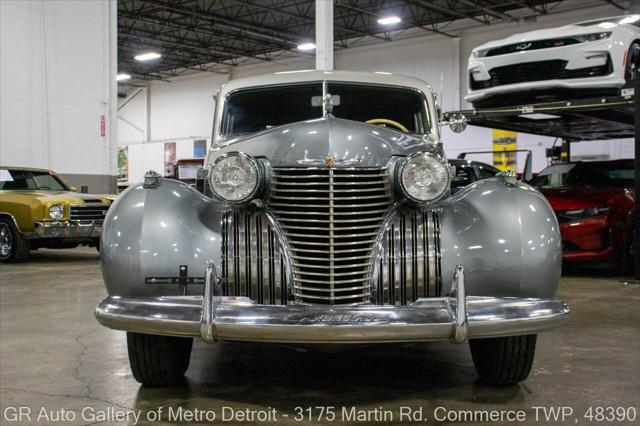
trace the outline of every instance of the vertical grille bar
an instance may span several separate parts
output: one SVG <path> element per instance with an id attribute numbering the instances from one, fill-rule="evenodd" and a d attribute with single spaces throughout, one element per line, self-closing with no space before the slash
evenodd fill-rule
<path id="1" fill-rule="evenodd" d="M 410 210 L 396 216 L 388 230 L 383 237 L 382 245 L 387 251 L 379 260 L 379 265 L 376 265 L 372 282 L 378 287 L 372 302 L 383 305 L 403 305 L 411 303 L 421 297 L 438 297 L 441 293 L 441 272 L 439 246 L 439 221 L 436 213 L 415 211 Z"/>
<path id="2" fill-rule="evenodd" d="M 260 212 L 237 210 L 232 210 L 224 213 L 222 217 L 222 265 L 221 284 L 223 295 L 249 297 L 257 303 L 266 304 L 286 304 L 287 293 L 286 272 L 283 250 L 277 239 L 268 219 Z"/>

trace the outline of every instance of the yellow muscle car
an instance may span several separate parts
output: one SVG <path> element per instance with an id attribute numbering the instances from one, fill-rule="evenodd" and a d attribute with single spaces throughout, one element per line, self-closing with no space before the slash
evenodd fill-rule
<path id="1" fill-rule="evenodd" d="M 0 262 L 15 262 L 27 260 L 30 251 L 43 247 L 48 248 L 74 248 L 81 244 L 98 247 L 104 218 L 113 200 L 113 196 L 84 194 L 75 192 L 75 188 L 69 186 L 51 170 L 0 166 Z"/>

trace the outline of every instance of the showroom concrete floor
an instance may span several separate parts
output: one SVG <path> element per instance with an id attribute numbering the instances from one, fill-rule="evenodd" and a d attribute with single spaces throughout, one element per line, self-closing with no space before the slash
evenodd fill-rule
<path id="1" fill-rule="evenodd" d="M 626 285 L 620 279 L 590 272 L 563 278 L 559 294 L 573 309 L 568 326 L 540 336 L 533 374 L 520 386 L 496 389 L 478 384 L 467 345 L 457 346 L 445 343 L 423 345 L 371 347 L 347 351 L 300 352 L 272 345 L 219 343 L 213 347 L 196 341 L 187 380 L 182 386 L 169 389 L 144 389 L 132 379 L 128 365 L 124 334 L 101 327 L 93 317 L 94 306 L 105 294 L 101 281 L 98 256 L 91 248 L 62 251 L 41 250 L 26 264 L 0 265 L 0 378 L 2 411 L 11 406 L 31 406 L 33 424 L 42 406 L 52 415 L 60 415 L 62 409 L 75 413 L 75 421 L 63 424 L 114 424 L 91 415 L 110 408 L 117 410 L 141 410 L 145 413 L 163 406 L 165 417 L 169 406 L 214 410 L 220 421 L 225 406 L 243 410 L 277 409 L 279 423 L 293 423 L 296 407 L 334 406 L 370 410 L 371 416 L 378 410 L 393 410 L 395 423 L 407 423 L 398 419 L 399 407 L 406 406 L 416 410 L 422 407 L 425 418 L 432 421 L 434 409 L 441 406 L 449 410 L 526 410 L 527 424 L 545 424 L 541 417 L 536 423 L 534 406 L 568 406 L 574 409 L 575 416 L 566 420 L 571 424 L 585 424 L 581 416 L 589 406 L 638 406 L 640 399 L 640 286 Z"/>

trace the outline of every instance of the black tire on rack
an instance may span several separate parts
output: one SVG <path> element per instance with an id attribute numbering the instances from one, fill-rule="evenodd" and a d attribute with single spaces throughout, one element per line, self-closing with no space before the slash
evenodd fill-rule
<path id="1" fill-rule="evenodd" d="M 482 339 L 473 339 L 469 341 L 473 360 L 481 381 L 488 384 L 500 386 L 507 385 L 513 385 L 526 379 L 530 373 L 534 358 L 537 335 L 514 336 Z"/>
<path id="2" fill-rule="evenodd" d="M 627 56 L 625 67 L 625 72 L 624 76 L 626 82 L 624 88 L 634 88 L 634 78 L 635 64 L 640 53 L 640 43 L 636 41 L 632 43 L 628 51 Z"/>
<path id="3" fill-rule="evenodd" d="M 189 365 L 193 340 L 192 338 L 155 335 L 127 332 L 127 338 L 128 352 L 131 369 L 134 377 L 137 381 L 147 386 L 156 387 L 172 385 L 181 381 Z"/>

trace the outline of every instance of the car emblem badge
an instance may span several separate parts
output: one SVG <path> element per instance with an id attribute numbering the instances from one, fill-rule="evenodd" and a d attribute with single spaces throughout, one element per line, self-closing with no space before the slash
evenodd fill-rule
<path id="1" fill-rule="evenodd" d="M 516 50 L 517 49 L 522 51 L 523 50 L 529 49 L 527 48 L 531 47 L 531 43 L 521 43 L 516 46 Z"/>
<path id="2" fill-rule="evenodd" d="M 335 161 L 333 157 L 331 156 L 327 156 L 325 157 L 324 158 L 324 163 L 327 168 L 333 168 L 335 163 Z"/>

